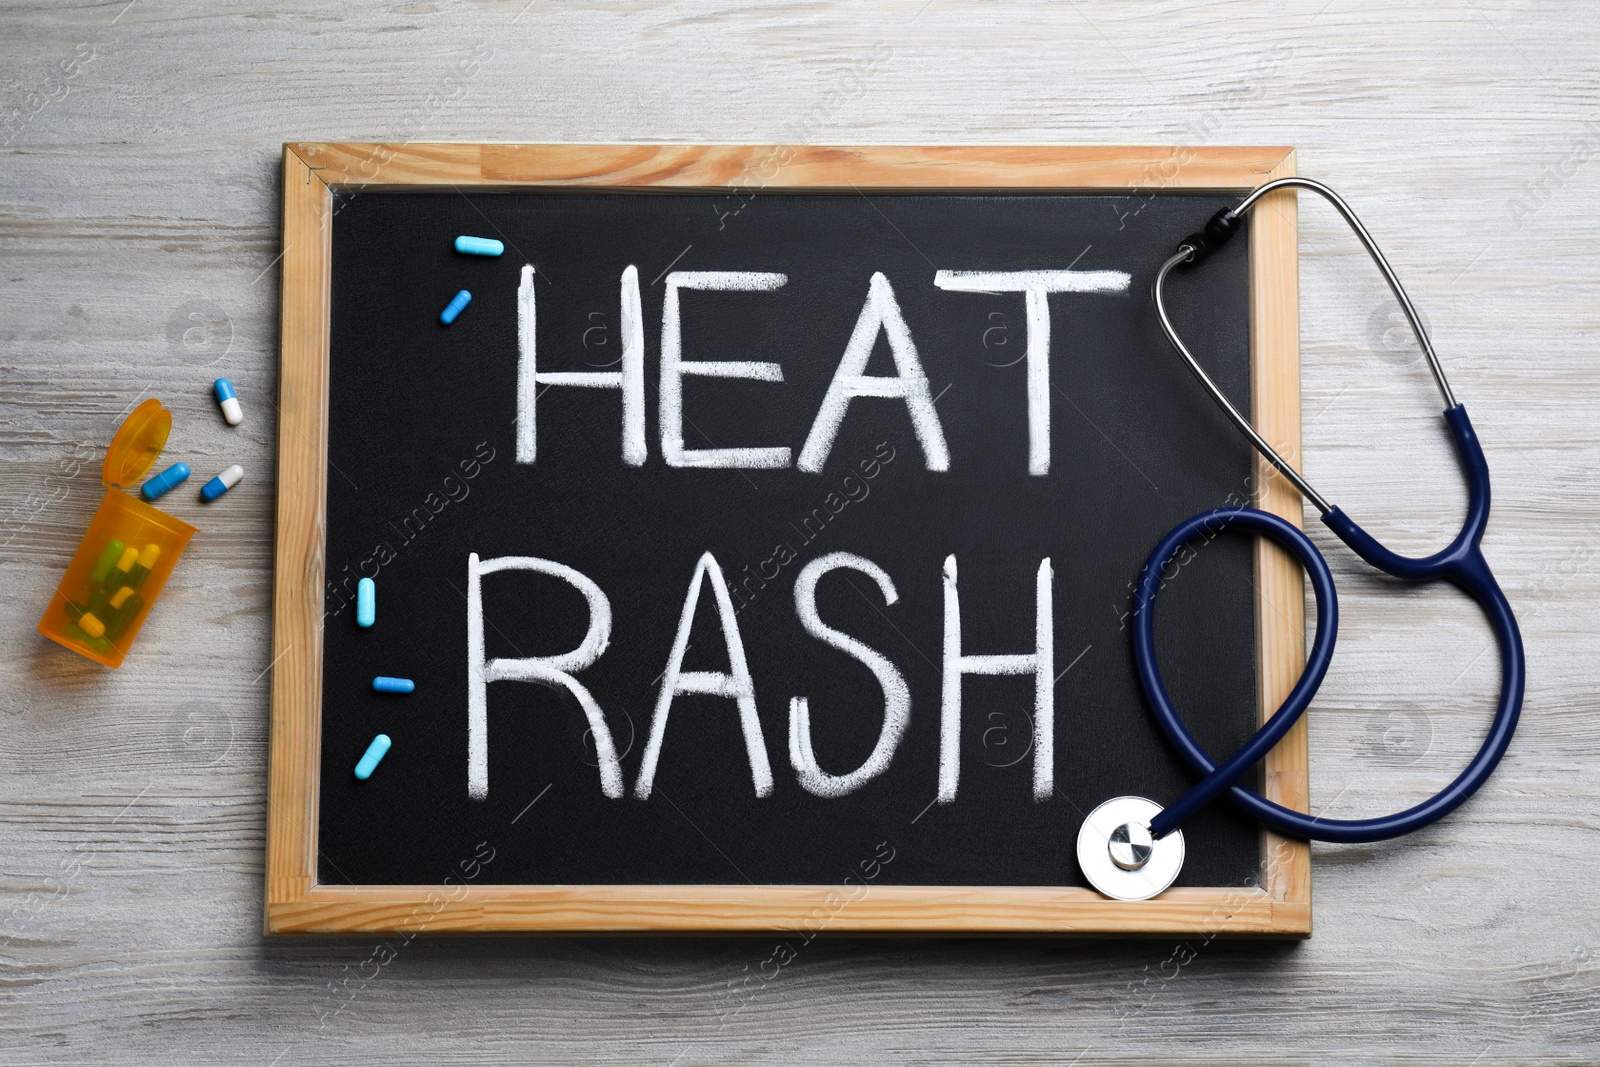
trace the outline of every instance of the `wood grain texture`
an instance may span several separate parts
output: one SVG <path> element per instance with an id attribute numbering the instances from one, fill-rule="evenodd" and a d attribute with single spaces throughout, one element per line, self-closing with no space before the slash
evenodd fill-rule
<path id="1" fill-rule="evenodd" d="M 1148 196 L 1153 188 L 1244 190 L 1294 171 L 1286 148 L 1128 147 L 1097 148 L 640 146 L 302 143 L 285 144 L 277 550 L 264 928 L 267 934 L 586 932 L 747 932 L 912 933 L 1172 934 L 1206 936 L 1306 936 L 1310 930 L 1309 847 L 1263 831 L 1256 889 L 1198 888 L 1155 901 L 1125 902 L 1080 890 L 973 886 L 927 887 L 726 885 L 459 885 L 452 888 L 317 885 L 322 726 L 323 599 L 330 355 L 333 192 L 345 189 L 481 193 L 513 188 L 717 188 L 775 193 L 786 190 L 1065 189 Z M 1297 443 L 1300 432 L 1294 201 L 1279 197 L 1251 217 L 1252 400 L 1269 438 Z M 1267 716 L 1293 687 L 1304 657 L 1303 596 L 1293 561 L 1257 549 L 1255 601 L 1260 713 Z M 1264 761 L 1263 794 L 1270 801 L 1307 811 L 1306 734 L 1299 728 Z M 1293 493 L 1263 481 L 1258 459 L 1256 497 L 1290 515 L 1297 511 Z"/>
<path id="2" fill-rule="evenodd" d="M 1057 190 L 1226 191 L 1256 186 L 1273 174 L 1289 151 L 1287 147 L 1057 146 L 990 146 L 979 149 L 961 146 L 687 145 L 658 144 L 642 145 L 464 143 L 298 143 L 286 146 L 327 184 L 349 188 L 432 189 L 450 181 L 486 190 L 578 185 L 724 190 L 748 193 L 791 187 L 824 190 L 893 189 L 987 190 L 998 186 Z"/>
<path id="3" fill-rule="evenodd" d="M 331 252 L 331 222 L 328 189 L 303 158 L 286 148 L 283 157 L 283 230 L 279 392 L 278 506 L 275 541 L 272 706 L 268 801 L 269 809 L 265 895 L 268 933 L 274 903 L 302 898 L 314 884 L 318 841 L 316 815 L 320 797 L 320 747 L 308 739 L 320 736 L 322 717 L 322 625 L 325 566 Z"/>
<path id="4" fill-rule="evenodd" d="M 1100 1063 L 1590 1064 L 1600 1041 L 1599 775 L 1600 422 L 1597 110 L 1600 10 L 1550 2 L 1394 3 L 988 4 L 523 3 L 257 6 L 143 0 L 105 5 L 7 4 L 0 23 L 0 726 L 0 1062 L 517 1063 Z M 293 139 L 629 142 L 1295 144 L 1300 172 L 1333 183 L 1362 216 L 1409 287 L 1486 448 L 1497 492 L 1485 549 L 1521 619 L 1530 660 L 1527 711 L 1509 755 L 1486 789 L 1443 824 L 1404 843 L 1313 849 L 1317 928 L 1310 942 L 773 939 L 262 940 L 272 595 L 282 142 Z M 1454 535 L 1464 498 L 1430 383 L 1375 272 L 1331 211 L 1307 199 L 1299 218 L 1305 466 L 1317 487 L 1401 551 L 1423 552 Z M 1311 522 L 1341 585 L 1340 651 L 1309 717 L 1312 810 L 1351 818 L 1411 805 L 1452 778 L 1482 738 L 1497 678 L 1489 632 L 1472 606 L 1449 589 L 1407 590 L 1375 577 Z M 181 511 L 201 528 L 120 673 L 77 660 L 31 632 L 100 495 L 95 469 L 118 416 L 142 394 L 158 396 L 177 412 L 173 444 L 197 470 L 241 462 L 247 476 L 215 509 Z M 221 373 L 237 384 L 248 421 L 226 428 L 204 386 Z"/>
<path id="5" fill-rule="evenodd" d="M 1309 905 L 1303 901 L 1279 900 L 1259 888 L 1175 889 L 1147 902 L 1110 902 L 1094 891 L 1080 888 L 899 886 L 855 883 L 848 885 L 750 887 L 742 885 L 626 886 L 319 886 L 269 909 L 273 932 L 285 934 L 337 933 L 391 934 L 403 937 L 492 932 L 674 932 L 761 933 L 781 938 L 858 933 L 964 936 L 1048 933 L 1055 936 L 1171 934 L 1210 938 L 1229 936 L 1299 936 L 1309 928 Z"/>
<path id="6" fill-rule="evenodd" d="M 1251 212 L 1251 422 L 1259 433 L 1297 470 L 1302 463 L 1299 333 L 1298 213 L 1296 196 L 1285 192 L 1268 194 Z M 1254 549 L 1258 656 L 1257 704 L 1264 721 L 1285 700 L 1299 678 L 1306 654 L 1304 581 L 1298 561 L 1265 538 L 1257 538 Z M 1262 762 L 1262 794 L 1295 810 L 1308 811 L 1310 792 L 1306 718 L 1302 717 Z M 1310 852 L 1301 843 L 1261 828 L 1261 886 L 1275 898 L 1309 905 L 1311 893 Z M 1259 453 L 1253 457 L 1253 505 L 1301 524 L 1302 503 L 1298 493 Z M 1295 158 L 1290 152 L 1263 179 L 1267 181 L 1295 175 Z"/>

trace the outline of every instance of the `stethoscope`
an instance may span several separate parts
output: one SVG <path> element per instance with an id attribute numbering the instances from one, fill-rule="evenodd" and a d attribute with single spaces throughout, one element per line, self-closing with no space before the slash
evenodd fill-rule
<path id="1" fill-rule="evenodd" d="M 1283 178 L 1260 186 L 1234 208 L 1220 210 L 1201 232 L 1186 238 L 1158 270 L 1152 291 L 1161 328 L 1193 374 L 1255 449 L 1319 511 L 1323 523 L 1361 558 L 1385 573 L 1408 582 L 1449 581 L 1475 600 L 1487 616 L 1499 647 L 1502 675 L 1497 711 L 1481 748 L 1463 772 L 1433 798 L 1407 810 L 1379 818 L 1347 820 L 1314 817 L 1274 803 L 1236 783 L 1288 732 L 1310 704 L 1328 669 L 1336 639 L 1338 610 L 1332 574 L 1320 551 L 1298 527 L 1275 515 L 1249 507 L 1221 508 L 1195 515 L 1169 532 L 1148 557 L 1136 586 L 1131 618 L 1133 649 L 1140 686 L 1162 732 L 1201 781 L 1166 808 L 1142 797 L 1117 797 L 1098 806 L 1083 823 L 1076 846 L 1081 869 L 1095 889 L 1118 900 L 1144 900 L 1170 887 L 1185 859 L 1181 823 L 1225 791 L 1234 804 L 1279 834 L 1302 839 L 1352 843 L 1386 840 L 1419 830 L 1455 810 L 1484 784 L 1506 751 L 1518 721 L 1524 690 L 1524 652 L 1514 614 L 1480 550 L 1491 504 L 1488 467 L 1464 407 L 1457 402 L 1421 321 L 1390 265 L 1345 201 L 1325 185 L 1303 178 Z M 1269 192 L 1290 187 L 1309 189 L 1327 199 L 1350 226 L 1384 276 L 1424 352 L 1445 405 L 1443 415 L 1464 472 L 1469 498 L 1464 526 L 1449 547 L 1422 559 L 1391 552 L 1323 497 L 1261 437 L 1212 380 L 1179 337 L 1167 313 L 1162 291 L 1168 274 L 1179 265 L 1197 266 L 1242 227 L 1245 213 Z M 1301 677 L 1278 710 L 1240 749 L 1220 765 L 1213 761 L 1183 724 L 1164 684 L 1154 646 L 1154 603 L 1166 570 L 1190 542 L 1233 528 L 1264 535 L 1294 555 L 1310 577 L 1316 605 L 1316 634 Z"/>

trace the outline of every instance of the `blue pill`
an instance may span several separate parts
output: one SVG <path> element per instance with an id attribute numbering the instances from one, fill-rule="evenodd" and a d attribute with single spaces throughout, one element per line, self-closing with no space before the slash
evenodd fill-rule
<path id="1" fill-rule="evenodd" d="M 182 462 L 175 464 L 146 482 L 141 488 L 141 495 L 148 501 L 154 501 L 189 478 L 191 469 Z"/>
<path id="2" fill-rule="evenodd" d="M 204 501 L 209 502 L 213 501 L 234 486 L 242 477 L 243 471 L 240 465 L 235 464 L 228 467 L 204 485 L 201 490 L 201 496 Z"/>
<path id="3" fill-rule="evenodd" d="M 354 773 L 356 778 L 360 780 L 368 779 L 391 746 L 392 742 L 388 735 L 380 733 L 371 742 L 355 768 Z"/>
<path id="4" fill-rule="evenodd" d="M 472 297 L 469 291 L 461 289 L 441 313 L 440 318 L 441 323 L 448 325 L 454 322 L 461 312 L 470 302 Z"/>
<path id="5" fill-rule="evenodd" d="M 414 691 L 415 685 L 411 679 L 382 676 L 378 676 L 373 679 L 373 689 L 378 692 L 391 693 L 410 693 Z"/>
<path id="6" fill-rule="evenodd" d="M 363 577 L 359 581 L 357 587 L 356 610 L 356 621 L 360 627 L 370 627 L 375 623 L 376 613 L 376 605 L 375 582 L 370 578 Z"/>
<path id="7" fill-rule="evenodd" d="M 239 425 L 242 421 L 242 408 L 230 380 L 225 378 L 219 378 L 214 381 L 214 393 L 226 420 L 231 425 Z"/>
<path id="8" fill-rule="evenodd" d="M 498 240 L 463 235 L 456 238 L 454 244 L 455 250 L 460 253 L 487 256 L 499 256 L 503 254 L 504 246 L 502 242 Z"/>

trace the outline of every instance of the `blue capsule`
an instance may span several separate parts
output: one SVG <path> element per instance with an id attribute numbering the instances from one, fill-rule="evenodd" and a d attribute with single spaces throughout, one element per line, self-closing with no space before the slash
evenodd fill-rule
<path id="1" fill-rule="evenodd" d="M 373 679 L 372 687 L 376 692 L 405 694 L 413 692 L 416 687 L 412 679 L 383 676 L 378 676 Z"/>
<path id="2" fill-rule="evenodd" d="M 380 733 L 372 741 L 356 766 L 354 770 L 355 777 L 360 780 L 367 780 L 390 748 L 392 743 L 388 735 Z"/>
<path id="3" fill-rule="evenodd" d="M 473 298 L 468 290 L 460 290 L 440 314 L 440 322 L 446 325 L 452 324 Z"/>
<path id="4" fill-rule="evenodd" d="M 502 255 L 504 251 L 504 245 L 500 240 L 469 236 L 459 236 L 455 239 L 454 248 L 458 253 L 496 257 Z"/>
<path id="5" fill-rule="evenodd" d="M 188 479 L 190 475 L 190 468 L 182 462 L 175 464 L 146 482 L 141 488 L 141 495 L 148 501 L 154 501 Z"/>
<path id="6" fill-rule="evenodd" d="M 214 393 L 226 420 L 229 425 L 239 425 L 243 418 L 241 406 L 230 380 L 226 378 L 219 378 L 214 381 Z"/>
<path id="7" fill-rule="evenodd" d="M 228 467 L 204 485 L 201 490 L 201 496 L 204 501 L 209 502 L 213 501 L 234 486 L 242 477 L 243 471 L 242 466 L 236 464 Z"/>
<path id="8" fill-rule="evenodd" d="M 359 580 L 357 587 L 356 610 L 356 620 L 358 625 L 364 628 L 370 627 L 375 623 L 376 613 L 376 605 L 375 582 L 370 578 L 364 577 Z"/>

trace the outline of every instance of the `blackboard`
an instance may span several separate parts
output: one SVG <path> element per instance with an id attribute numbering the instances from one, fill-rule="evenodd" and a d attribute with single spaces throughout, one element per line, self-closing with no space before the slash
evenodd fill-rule
<path id="1" fill-rule="evenodd" d="M 1221 191 L 668 189 L 376 189 L 332 186 L 326 211 L 328 320 L 315 882 L 319 886 L 754 887 L 1046 887 L 1086 891 L 1071 846 L 1085 812 L 1116 794 L 1174 799 L 1192 780 L 1154 730 L 1135 685 L 1126 622 L 1132 580 L 1150 547 L 1177 521 L 1206 507 L 1253 498 L 1253 458 L 1161 339 L 1147 295 L 1157 265 L 1233 195 Z M 1259 721 L 1256 548 L 1228 536 L 1205 545 L 1164 592 L 1159 637 L 1170 684 L 1197 735 L 1219 754 L 1240 743 Z M 1240 240 L 1172 287 L 1181 327 L 1223 388 L 1247 408 L 1252 394 L 1252 246 Z M 1262 843 L 1254 825 L 1218 804 L 1186 824 L 1188 860 L 1176 886 L 1260 892 Z M 1005 675 L 969 672 L 951 690 L 947 660 L 1033 654 Z M 378 624 L 356 626 L 353 590 L 362 575 L 378 582 Z M 394 744 L 369 780 L 351 770 L 377 732 Z M 460 255 L 451 245 L 461 233 L 503 241 L 501 257 Z M 580 650 L 562 682 L 519 665 Z M 410 696 L 374 692 L 377 674 L 415 679 Z M 1053 729 L 1038 728 L 1039 675 L 1048 674 Z M 450 326 L 438 312 L 462 288 L 473 300 Z M 880 746 L 887 715 L 904 728 Z M 960 636 L 948 646 L 952 595 Z"/>

